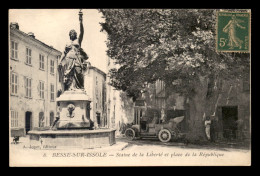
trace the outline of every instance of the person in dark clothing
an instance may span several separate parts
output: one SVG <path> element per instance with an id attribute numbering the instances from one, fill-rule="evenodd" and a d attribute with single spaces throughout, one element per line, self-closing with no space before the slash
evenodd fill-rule
<path id="1" fill-rule="evenodd" d="M 210 136 L 210 140 L 211 142 L 215 142 L 216 134 L 216 124 L 217 126 L 216 122 L 217 124 L 216 119 L 214 116 L 211 121 Z"/>
<path id="2" fill-rule="evenodd" d="M 56 127 L 57 123 L 60 119 L 60 117 L 58 113 L 55 120 L 56 121 L 54 121 L 52 126 L 51 129 L 55 127 Z"/>

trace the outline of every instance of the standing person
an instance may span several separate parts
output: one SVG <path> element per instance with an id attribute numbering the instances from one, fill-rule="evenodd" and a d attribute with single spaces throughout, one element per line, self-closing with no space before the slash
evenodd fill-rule
<path id="1" fill-rule="evenodd" d="M 212 139 L 210 137 L 210 131 L 211 121 L 209 116 L 207 116 L 205 122 L 205 130 L 207 138 L 208 140 Z"/>
<path id="2" fill-rule="evenodd" d="M 57 114 L 56 118 L 51 127 L 52 130 L 54 127 L 56 127 L 57 123 L 60 119 L 60 113 L 58 111 Z"/>
<path id="3" fill-rule="evenodd" d="M 215 142 L 215 138 L 216 128 L 216 117 L 213 117 L 211 121 L 211 123 L 210 127 L 211 125 L 210 130 L 210 136 L 211 142 Z"/>
<path id="4" fill-rule="evenodd" d="M 162 107 L 161 114 L 161 118 L 162 122 L 165 122 L 166 121 L 165 117 L 166 119 L 165 114 L 165 112 L 163 108 Z"/>

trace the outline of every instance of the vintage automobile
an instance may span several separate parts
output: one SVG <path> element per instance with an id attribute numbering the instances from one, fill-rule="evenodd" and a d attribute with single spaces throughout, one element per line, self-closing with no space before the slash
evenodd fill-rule
<path id="1" fill-rule="evenodd" d="M 180 116 L 165 122 L 162 122 L 158 117 L 154 117 L 149 119 L 144 118 L 140 118 L 135 121 L 130 128 L 126 128 L 125 135 L 128 140 L 133 140 L 137 138 L 156 138 L 158 137 L 160 141 L 165 143 L 171 141 L 169 140 L 174 140 L 185 139 L 185 134 L 180 132 L 180 131 L 177 126 L 184 118 L 184 116 Z"/>

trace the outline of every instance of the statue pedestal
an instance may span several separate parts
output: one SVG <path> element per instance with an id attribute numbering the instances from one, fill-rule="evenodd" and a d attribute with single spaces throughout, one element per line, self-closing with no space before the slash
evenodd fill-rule
<path id="1" fill-rule="evenodd" d="M 57 98 L 57 102 L 59 102 L 61 111 L 60 112 L 60 119 L 57 124 L 57 129 L 88 129 L 92 128 L 92 123 L 90 119 L 90 114 L 89 109 L 91 101 L 86 93 L 82 90 L 79 90 L 75 91 L 65 91 L 61 96 Z"/>
<path id="2" fill-rule="evenodd" d="M 44 147 L 41 149 L 47 149 L 48 146 L 54 149 L 73 148 L 77 147 L 82 148 L 95 148 L 107 146 L 110 146 L 116 143 L 115 138 L 115 129 L 109 129 L 89 130 L 93 128 L 93 123 L 90 119 L 90 105 L 91 101 L 85 92 L 81 90 L 75 91 L 65 91 L 61 96 L 56 99 L 60 104 L 61 111 L 60 112 L 60 118 L 57 124 L 57 130 L 42 130 L 44 131 L 37 130 L 33 130 L 28 132 L 30 139 L 30 144 L 39 146 Z"/>
<path id="3" fill-rule="evenodd" d="M 115 136 L 115 131 L 114 129 L 92 130 L 85 130 L 81 129 L 83 130 L 60 130 L 52 131 L 54 130 L 38 131 L 29 131 L 30 140 L 30 144 L 32 145 L 39 146 L 51 146 L 56 147 L 53 149 L 62 149 L 73 148 L 73 149 L 76 147 L 89 149 L 90 148 L 97 148 L 101 147 L 110 146 L 116 143 Z M 47 149 L 49 148 L 44 148 Z"/>

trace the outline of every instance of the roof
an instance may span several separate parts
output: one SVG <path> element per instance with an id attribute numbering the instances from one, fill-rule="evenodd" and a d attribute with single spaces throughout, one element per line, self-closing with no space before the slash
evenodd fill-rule
<path id="1" fill-rule="evenodd" d="M 12 28 L 10 26 L 10 30 L 13 31 L 17 32 L 30 39 L 31 40 L 32 40 L 48 48 L 49 49 L 53 50 L 59 53 L 60 53 L 61 56 L 62 52 L 52 47 L 37 39 L 30 36 L 24 32 L 18 29 Z"/>
<path id="2" fill-rule="evenodd" d="M 106 77 L 106 73 L 105 73 L 99 69 L 93 66 L 90 66 L 89 69 L 92 69 L 103 75 L 105 77 Z"/>

